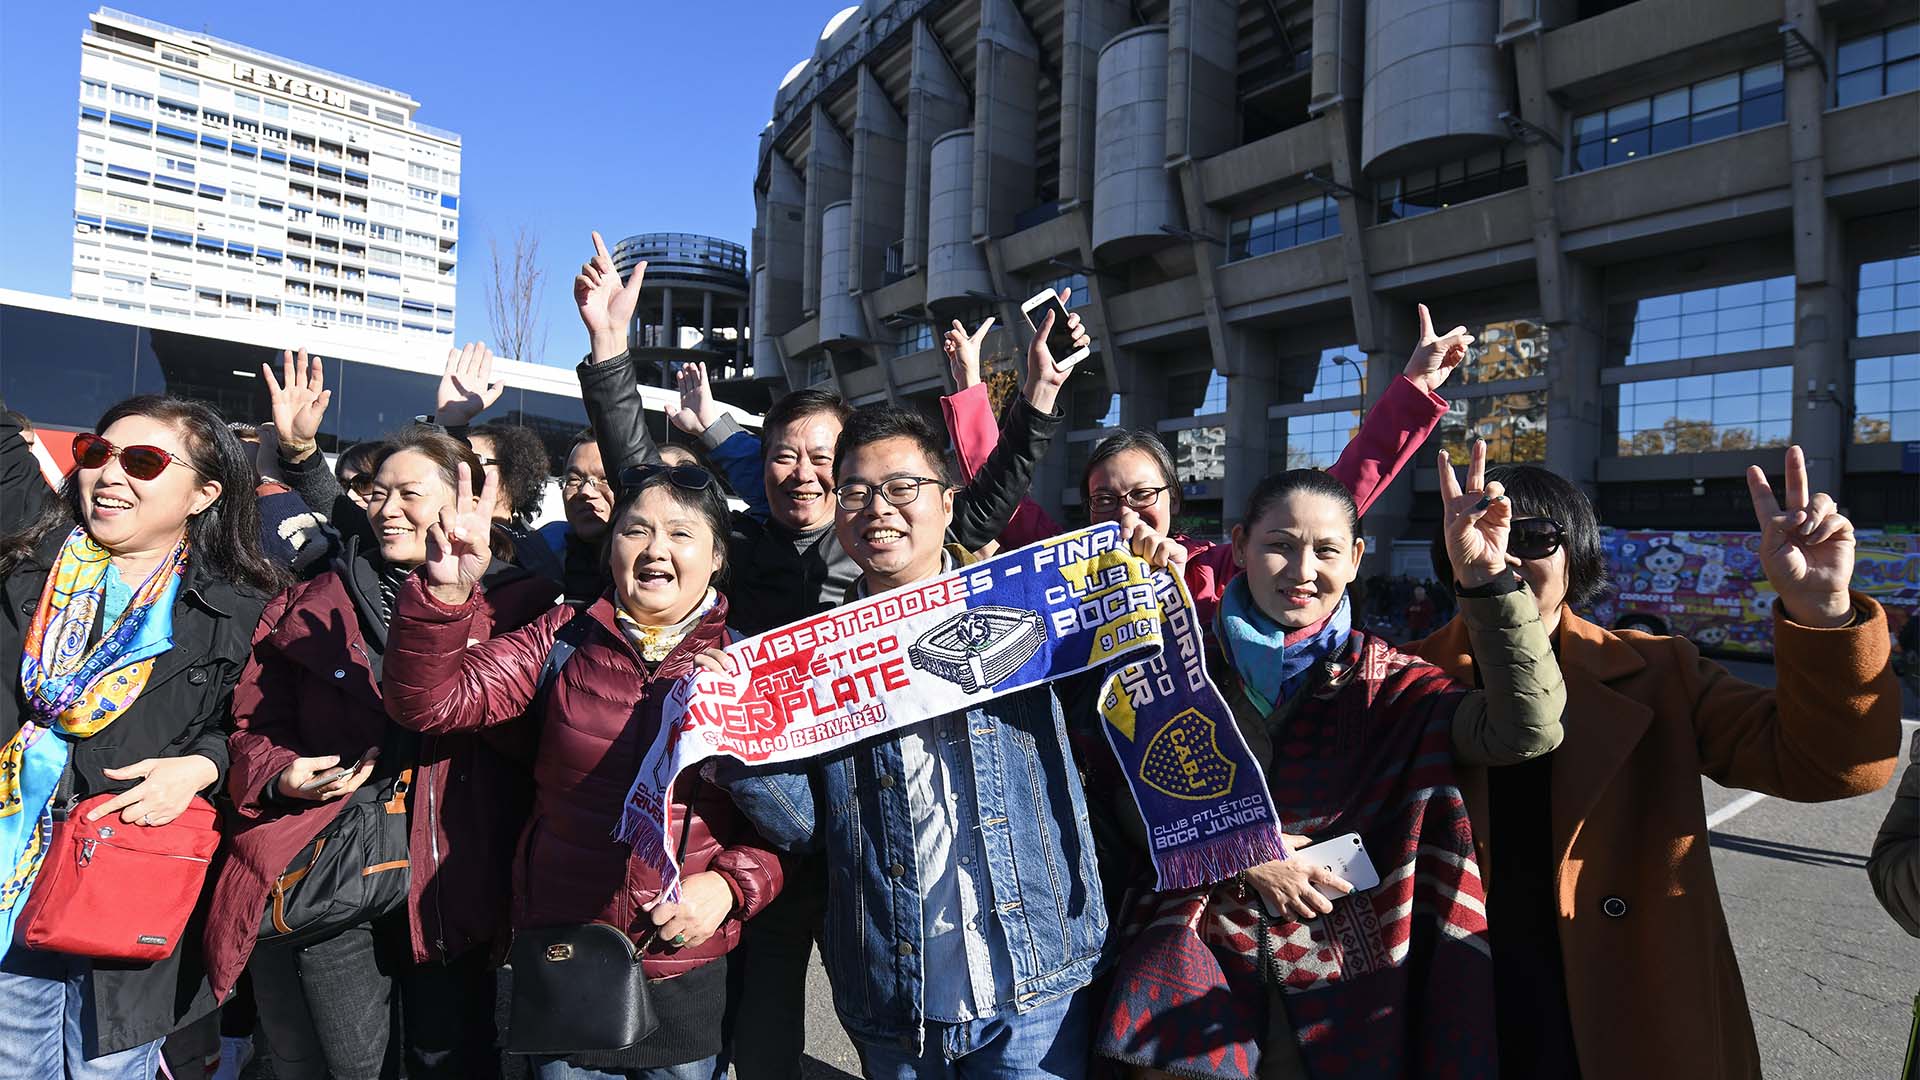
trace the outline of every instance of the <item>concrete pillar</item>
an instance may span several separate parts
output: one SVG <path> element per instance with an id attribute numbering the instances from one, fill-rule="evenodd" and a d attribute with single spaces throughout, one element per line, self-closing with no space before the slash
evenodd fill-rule
<path id="1" fill-rule="evenodd" d="M 1362 162 L 1365 168 L 1390 174 L 1403 164 L 1417 159 L 1462 156 L 1508 136 L 1497 115 L 1507 109 L 1506 79 L 1495 42 L 1499 0 L 1371 0 L 1366 6 L 1365 86 L 1363 95 Z"/>
<path id="2" fill-rule="evenodd" d="M 949 303 L 972 304 L 968 291 L 990 291 L 992 284 L 982 252 L 973 242 L 970 228 L 975 170 L 974 133 L 962 128 L 935 141 L 931 154 L 928 243 L 926 267 L 927 304 Z"/>
<path id="3" fill-rule="evenodd" d="M 702 297 L 701 347 L 710 350 L 714 349 L 713 292 L 703 290 Z"/>
<path id="4" fill-rule="evenodd" d="M 1235 147 L 1238 140 L 1238 5 L 1211 0 L 1172 0 L 1170 7 L 1166 97 L 1165 156 L 1168 161 L 1205 158 Z"/>
<path id="5" fill-rule="evenodd" d="M 1831 492 L 1845 509 L 1843 465 L 1846 445 L 1851 441 L 1850 423 L 1842 403 L 1852 400 L 1851 366 L 1846 354 L 1851 318 L 1842 250 L 1843 231 L 1824 194 L 1823 120 L 1828 90 L 1820 68 L 1809 60 L 1785 70 L 1785 99 L 1791 175 L 1796 293 L 1792 438 L 1806 455 L 1811 490 Z M 1786 0 L 1784 16 L 1807 36 L 1814 52 L 1824 54 L 1823 25 L 1816 0 Z"/>
<path id="6" fill-rule="evenodd" d="M 971 236 L 980 240 L 1008 233 L 1016 215 L 1034 202 L 1039 64 L 1040 50 L 1014 0 L 981 0 L 981 21 L 976 43 Z"/>
<path id="7" fill-rule="evenodd" d="M 850 269 L 853 208 L 851 201 L 840 201 L 824 209 L 822 220 L 819 316 L 819 340 L 824 344 L 843 338 L 865 339 L 867 335 L 859 302 L 850 292 Z"/>
<path id="8" fill-rule="evenodd" d="M 1155 25 L 1129 30 L 1110 41 L 1100 56 L 1092 237 L 1097 254 L 1105 261 L 1128 257 L 1168 244 L 1162 227 L 1181 223 L 1175 180 L 1166 169 L 1168 29 Z"/>
<path id="9" fill-rule="evenodd" d="M 790 367 L 779 346 L 777 330 L 788 328 L 800 322 L 802 292 L 801 267 L 804 248 L 805 191 L 797 173 L 782 155 L 768 147 L 761 156 L 765 163 L 755 192 L 760 215 L 755 234 L 756 246 L 753 279 L 753 359 L 757 377 L 767 379 L 785 376 L 793 388 L 805 385 L 802 373 Z"/>
<path id="10" fill-rule="evenodd" d="M 675 312 L 673 306 L 675 300 L 672 287 L 666 287 L 661 290 L 661 304 L 659 326 L 659 336 L 655 343 L 658 348 L 677 348 Z"/>
<path id="11" fill-rule="evenodd" d="M 971 124 L 972 112 L 968 91 L 955 72 L 934 31 L 922 20 L 913 25 L 912 71 L 909 84 L 904 183 L 903 267 L 910 269 L 925 267 L 927 258 L 932 144 L 943 135 Z"/>
<path id="12" fill-rule="evenodd" d="M 1417 336 L 1417 316 L 1411 304 L 1386 304 L 1374 299 L 1373 325 L 1374 343 L 1367 349 L 1365 408 L 1371 408 L 1403 369 Z M 1362 574 L 1387 573 L 1391 570 L 1391 546 L 1396 539 L 1408 539 L 1415 508 L 1415 474 L 1432 468 L 1431 462 L 1418 457 L 1376 500 L 1363 519 L 1363 533 L 1375 538 L 1376 544 L 1363 558 Z"/>
<path id="13" fill-rule="evenodd" d="M 1315 0 L 1313 13 L 1310 111 L 1316 114 L 1334 104 L 1353 101 L 1359 96 L 1364 78 L 1365 8 L 1363 0 Z"/>
<path id="14" fill-rule="evenodd" d="M 1267 408 L 1278 399 L 1278 361 L 1269 336 L 1240 328 L 1228 329 L 1230 368 L 1227 393 L 1226 466 L 1222 511 L 1224 533 L 1239 521 L 1254 488 L 1267 475 L 1271 451 Z"/>
<path id="15" fill-rule="evenodd" d="M 863 66 L 860 70 L 852 148 L 852 212 L 849 279 L 853 291 L 876 289 L 884 284 L 886 248 L 902 236 L 905 211 L 906 124 L 871 71 Z"/>
<path id="16" fill-rule="evenodd" d="M 823 104 L 816 102 L 812 107 L 805 195 L 805 240 L 803 274 L 803 309 L 817 310 L 819 302 L 819 271 L 821 250 L 821 219 L 827 206 L 851 198 L 851 147 Z"/>
<path id="17" fill-rule="evenodd" d="M 1095 125 L 1099 53 L 1113 37 L 1127 29 L 1131 19 L 1126 0 L 1066 0 L 1064 11 L 1061 98 L 1060 153 L 1060 201 L 1070 207 L 1094 198 Z"/>

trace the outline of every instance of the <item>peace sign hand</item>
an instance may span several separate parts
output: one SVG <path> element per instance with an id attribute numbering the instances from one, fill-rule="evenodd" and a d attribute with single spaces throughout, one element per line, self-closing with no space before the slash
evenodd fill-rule
<path id="1" fill-rule="evenodd" d="M 1826 492 L 1809 496 L 1809 481 L 1803 450 L 1796 445 L 1787 449 L 1783 505 L 1777 499 L 1761 467 L 1748 466 L 1747 481 L 1760 532 L 1760 559 L 1767 578 L 1792 621 L 1814 627 L 1846 626 L 1852 619 L 1852 601 L 1848 591 L 1854 567 L 1856 540 L 1853 526 Z"/>
<path id="2" fill-rule="evenodd" d="M 487 345 L 475 342 L 448 352 L 443 374 L 437 390 L 435 413 L 435 421 L 443 426 L 454 427 L 465 425 L 496 402 L 504 392 L 505 382 L 493 379 L 493 355 Z"/>
<path id="3" fill-rule="evenodd" d="M 1444 538 L 1455 577 L 1459 585 L 1470 588 L 1488 585 L 1508 569 L 1507 545 L 1513 515 L 1512 507 L 1500 482 L 1485 483 L 1486 446 L 1484 440 L 1476 440 L 1472 451 L 1466 490 L 1462 490 L 1452 464 L 1444 450 L 1438 454 L 1439 481 L 1443 504 Z"/>
<path id="4" fill-rule="evenodd" d="M 952 320 L 951 328 L 942 335 L 942 348 L 949 362 L 957 389 L 964 390 L 981 382 L 980 347 L 984 339 L 995 323 L 995 319 L 990 316 L 970 335 L 959 320 Z"/>
<path id="5" fill-rule="evenodd" d="M 428 526 L 426 559 L 423 566 L 430 591 L 444 603 L 454 606 L 465 604 L 489 567 L 492 559 L 491 534 L 494 507 L 499 497 L 499 483 L 495 473 L 485 473 L 481 494 L 473 497 L 471 467 L 462 461 L 457 467 L 457 483 L 453 501 L 441 510 L 438 521 Z"/>
<path id="6" fill-rule="evenodd" d="M 280 437 L 283 449 L 295 460 L 300 460 L 313 451 L 318 432 L 331 399 L 331 391 L 325 389 L 322 359 L 318 356 L 310 357 L 305 349 L 300 349 L 297 359 L 292 351 L 283 351 L 282 378 L 276 379 L 270 365 L 262 364 L 262 376 L 269 391 L 272 421 Z"/>
<path id="7" fill-rule="evenodd" d="M 615 357 L 625 350 L 627 328 L 638 300 L 647 265 L 644 261 L 637 264 L 625 283 L 621 282 L 618 272 L 600 234 L 596 231 L 591 234 L 596 254 L 583 267 L 574 280 L 574 297 L 591 342 L 591 360 L 596 363 Z"/>
<path id="8" fill-rule="evenodd" d="M 712 393 L 708 372 L 704 362 L 682 363 L 676 375 L 679 403 L 666 406 L 669 421 L 679 430 L 696 437 L 701 435 L 720 419 L 723 414 Z"/>
<path id="9" fill-rule="evenodd" d="M 1404 375 L 1424 392 L 1432 393 L 1448 379 L 1454 369 L 1468 357 L 1468 348 L 1475 339 L 1463 325 L 1458 325 L 1444 335 L 1436 335 L 1428 309 L 1423 303 L 1417 306 L 1420 338 L 1404 369 Z"/>

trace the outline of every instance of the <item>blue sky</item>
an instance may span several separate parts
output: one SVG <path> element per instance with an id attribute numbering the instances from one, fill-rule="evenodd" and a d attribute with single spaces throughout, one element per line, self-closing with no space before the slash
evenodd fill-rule
<path id="1" fill-rule="evenodd" d="M 116 7 L 407 92 L 423 104 L 416 118 L 463 135 L 460 265 L 456 337 L 462 341 L 488 337 L 484 295 L 489 235 L 507 238 L 522 224 L 541 239 L 547 359 L 570 363 L 584 344 L 569 294 L 572 276 L 591 251 L 588 230 L 598 227 L 610 240 L 644 231 L 690 231 L 749 243 L 753 217 L 752 186 L 758 135 L 768 118 L 777 81 L 795 61 L 811 54 L 823 25 L 847 0 L 711 0 L 608 3 L 416 0 L 323 5 L 119 0 Z M 0 287 L 65 296 L 69 286 L 80 37 L 98 4 L 56 0 L 0 0 L 0 244 Z"/>

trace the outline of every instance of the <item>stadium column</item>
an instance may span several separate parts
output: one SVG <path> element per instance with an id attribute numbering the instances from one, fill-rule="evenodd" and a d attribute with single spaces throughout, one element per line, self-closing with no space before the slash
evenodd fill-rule
<path id="1" fill-rule="evenodd" d="M 1035 201 L 1036 109 L 1041 55 L 1036 41 L 1014 0 L 981 0 L 981 21 L 976 44 L 974 114 L 974 141 L 971 234 L 978 245 L 1011 231 L 1014 216 Z"/>
<path id="2" fill-rule="evenodd" d="M 1094 173 L 1098 60 L 1101 49 L 1117 34 L 1129 28 L 1130 17 L 1126 0 L 1067 0 L 1064 9 L 1061 91 L 1061 170 L 1059 198 L 1065 210 L 1090 204 L 1094 193 Z"/>
<path id="3" fill-rule="evenodd" d="M 847 140 L 824 105 L 817 102 L 812 106 L 805 186 L 805 241 L 803 259 L 802 305 L 804 310 L 818 311 L 823 220 L 826 208 L 850 197 L 851 150 Z"/>
<path id="4" fill-rule="evenodd" d="M 853 295 L 859 299 L 866 326 L 877 338 L 880 325 L 871 306 L 871 295 L 885 284 L 885 263 L 887 248 L 901 237 L 905 210 L 905 178 L 907 126 L 871 70 L 863 65 L 859 71 L 852 146 L 852 192 L 849 285 Z M 879 341 L 864 347 L 882 367 L 889 400 L 897 403 L 900 399 L 891 350 Z"/>
<path id="5" fill-rule="evenodd" d="M 968 94 L 932 27 L 922 19 L 914 23 L 912 64 L 909 82 L 906 124 L 902 269 L 909 271 L 925 266 L 927 257 L 932 144 L 941 136 L 971 124 Z"/>
<path id="6" fill-rule="evenodd" d="M 1785 102 L 1790 163 L 1796 290 L 1795 314 L 1792 440 L 1804 449 L 1811 490 L 1836 493 L 1844 511 L 1847 505 L 1843 477 L 1845 448 L 1852 438 L 1850 407 L 1854 392 L 1846 353 L 1850 319 L 1839 221 L 1826 199 L 1823 142 L 1824 110 L 1829 98 L 1825 67 L 1818 60 L 1826 53 L 1821 15 L 1816 0 L 1786 0 L 1784 18 L 1810 42 L 1810 50 L 1786 49 Z"/>
<path id="7" fill-rule="evenodd" d="M 1594 493 L 1605 434 L 1601 370 L 1605 363 L 1604 298 L 1597 273 L 1564 252 L 1557 213 L 1556 182 L 1566 156 L 1548 133 L 1563 131 L 1564 113 L 1549 91 L 1537 0 L 1504 0 L 1501 38 L 1513 59 L 1518 90 L 1518 136 L 1525 149 L 1529 205 L 1539 307 L 1549 334 L 1546 467 Z"/>
<path id="8" fill-rule="evenodd" d="M 1314 0 L 1311 112 L 1317 116 L 1327 142 L 1329 167 L 1341 230 L 1341 242 L 1349 289 L 1355 341 L 1367 357 L 1362 413 L 1378 400 L 1401 370 L 1414 341 L 1415 321 L 1411 305 L 1393 303 L 1374 290 L 1364 240 L 1365 228 L 1373 222 L 1374 203 L 1359 193 L 1366 187 L 1359 160 L 1361 141 L 1361 88 L 1364 80 L 1365 0 Z M 1409 478 L 1422 470 L 1417 456 L 1415 464 L 1374 500 L 1362 527 L 1374 539 L 1363 565 L 1363 573 L 1386 573 L 1390 571 L 1392 544 L 1408 531 L 1413 505 L 1414 482 Z"/>
<path id="9" fill-rule="evenodd" d="M 754 286 L 754 357 L 756 373 L 766 378 L 777 370 L 784 374 L 791 388 L 808 386 L 803 365 L 787 356 L 774 327 L 790 327 L 799 322 L 802 305 L 802 282 L 796 271 L 800 270 L 805 242 L 805 186 L 797 172 L 768 138 L 763 142 L 762 159 L 765 163 L 757 197 L 760 203 L 759 245 Z"/>

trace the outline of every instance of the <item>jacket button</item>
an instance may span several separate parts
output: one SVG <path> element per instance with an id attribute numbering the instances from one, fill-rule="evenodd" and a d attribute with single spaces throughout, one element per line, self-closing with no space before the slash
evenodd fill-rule
<path id="1" fill-rule="evenodd" d="M 22 602 L 20 609 L 21 614 L 30 616 L 36 613 L 38 603 L 36 599 L 29 599 Z"/>
<path id="2" fill-rule="evenodd" d="M 888 867 L 888 873 L 890 877 L 899 878 L 904 876 L 906 869 L 902 864 L 895 862 Z"/>
<path id="3" fill-rule="evenodd" d="M 882 774 L 878 779 L 878 786 L 883 789 L 889 789 L 895 786 L 895 779 L 889 774 Z"/>
<path id="4" fill-rule="evenodd" d="M 1622 918 L 1628 913 L 1628 904 L 1624 899 L 1617 896 L 1610 896 L 1604 898 L 1601 904 L 1601 910 L 1607 916 L 1613 918 Z"/>
<path id="5" fill-rule="evenodd" d="M 333 678 L 338 679 L 344 679 L 346 673 L 344 669 L 336 669 L 333 673 Z"/>
<path id="6" fill-rule="evenodd" d="M 910 943 L 906 942 L 902 942 L 897 945 L 896 951 L 898 955 L 903 957 L 912 956 L 915 952 L 915 947 Z"/>
<path id="7" fill-rule="evenodd" d="M 208 678 L 208 674 L 204 668 L 195 668 L 190 670 L 188 677 L 190 683 L 194 685 L 202 685 L 206 683 Z"/>

